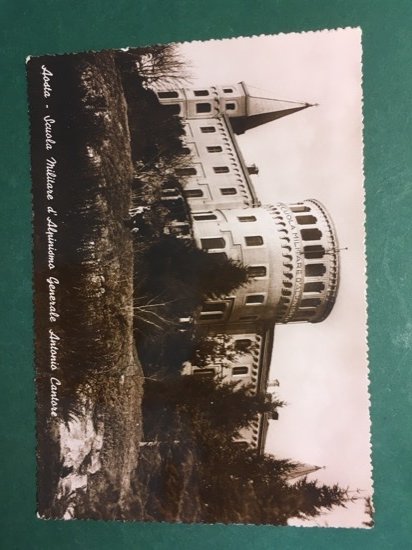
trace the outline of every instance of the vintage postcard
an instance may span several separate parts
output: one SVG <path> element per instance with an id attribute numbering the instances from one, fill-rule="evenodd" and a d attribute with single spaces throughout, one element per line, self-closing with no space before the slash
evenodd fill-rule
<path id="1" fill-rule="evenodd" d="M 37 408 L 38 514 L 40 518 L 257 524 L 338 527 L 373 527 L 368 381 L 362 130 L 362 71 L 361 30 L 352 29 L 153 46 L 29 58 L 27 63 L 31 135 L 34 222 L 34 260 Z"/>

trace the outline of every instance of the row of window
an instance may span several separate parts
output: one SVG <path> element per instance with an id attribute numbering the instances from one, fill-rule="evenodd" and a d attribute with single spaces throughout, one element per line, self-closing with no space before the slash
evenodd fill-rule
<path id="1" fill-rule="evenodd" d="M 215 369 L 211 368 L 201 368 L 203 369 L 198 369 L 193 372 L 193 374 L 207 378 L 213 378 L 216 374 L 216 373 Z M 238 366 L 232 368 L 232 375 L 235 376 L 244 376 L 248 374 L 249 372 L 249 368 L 245 366 Z"/>
<path id="2" fill-rule="evenodd" d="M 201 239 L 201 245 L 202 249 L 206 250 L 221 249 L 225 248 L 226 244 L 224 237 L 210 237 Z M 262 237 L 257 235 L 251 236 L 245 236 L 244 238 L 246 246 L 263 246 L 264 242 Z"/>
<path id="3" fill-rule="evenodd" d="M 159 98 L 168 99 L 178 98 L 180 94 L 176 91 L 160 91 L 159 90 L 158 95 Z M 206 88 L 201 90 L 194 90 L 194 94 L 196 97 L 209 96 L 209 92 Z M 223 92 L 226 94 L 230 94 L 233 93 L 233 88 L 223 88 Z"/>
<path id="4" fill-rule="evenodd" d="M 212 112 L 212 104 L 209 102 L 202 102 L 200 103 L 196 103 L 196 113 L 201 114 L 206 114 Z M 172 115 L 179 115 L 181 111 L 181 105 L 178 103 L 174 103 L 169 105 L 165 105 L 164 107 L 167 108 Z M 236 102 L 227 102 L 225 105 L 225 110 L 229 112 L 236 110 Z"/>
<path id="5" fill-rule="evenodd" d="M 198 221 L 210 221 L 217 220 L 217 216 L 213 212 L 207 211 L 209 212 L 204 212 L 198 213 L 193 215 L 194 219 Z M 256 222 L 257 220 L 255 216 L 238 216 L 238 220 L 243 223 L 252 222 Z"/>
<path id="6" fill-rule="evenodd" d="M 197 169 L 194 167 L 182 167 L 184 168 L 180 168 L 176 169 L 176 174 L 179 176 L 192 176 L 197 175 Z M 229 167 L 225 166 L 213 166 L 213 171 L 217 174 L 226 174 L 230 172 L 230 171 Z"/>

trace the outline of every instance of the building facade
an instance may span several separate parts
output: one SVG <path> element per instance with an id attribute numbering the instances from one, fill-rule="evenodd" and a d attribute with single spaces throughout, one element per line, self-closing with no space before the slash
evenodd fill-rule
<path id="1" fill-rule="evenodd" d="M 232 381 L 250 386 L 253 392 L 267 394 L 269 400 L 268 379 L 273 347 L 274 331 L 276 323 L 321 322 L 330 314 L 336 299 L 339 281 L 339 249 L 335 230 L 330 216 L 323 205 L 315 199 L 305 199 L 293 204 L 262 205 L 251 181 L 258 171 L 255 165 L 247 166 L 235 136 L 306 108 L 311 105 L 282 101 L 258 93 L 242 82 L 237 84 L 199 89 L 157 91 L 159 102 L 184 121 L 185 145 L 192 160 L 191 165 L 180 169 L 180 175 L 186 177 L 185 194 L 191 213 L 194 238 L 198 246 L 211 254 L 221 254 L 248 267 L 249 282 L 228 296 L 205 302 L 196 320 L 199 330 L 206 334 L 229 334 L 238 353 L 232 363 L 200 368 L 190 364 L 185 366 L 185 374 L 200 376 L 218 376 L 224 381 Z M 269 417 L 262 414 L 251 429 L 241 435 L 259 451 L 263 453 Z"/>

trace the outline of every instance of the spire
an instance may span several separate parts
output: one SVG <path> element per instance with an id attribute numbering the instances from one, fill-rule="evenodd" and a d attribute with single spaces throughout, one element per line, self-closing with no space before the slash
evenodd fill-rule
<path id="1" fill-rule="evenodd" d="M 312 473 L 321 469 L 321 467 L 308 464 L 300 463 L 295 466 L 287 475 L 288 480 L 295 480 L 299 478 L 304 477 Z"/>
<path id="2" fill-rule="evenodd" d="M 245 98 L 245 116 L 232 116 L 230 119 L 233 129 L 236 134 L 241 134 L 250 129 L 275 120 L 302 110 L 312 106 L 312 104 L 281 100 L 276 98 L 269 92 L 248 86 L 244 81 L 240 83 L 243 89 Z"/>

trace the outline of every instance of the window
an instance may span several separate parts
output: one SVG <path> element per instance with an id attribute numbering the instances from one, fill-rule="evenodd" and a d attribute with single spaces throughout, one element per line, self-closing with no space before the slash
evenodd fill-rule
<path id="1" fill-rule="evenodd" d="M 320 245 L 310 245 L 304 247 L 304 255 L 306 259 L 316 259 L 323 258 L 325 251 L 324 247 Z"/>
<path id="2" fill-rule="evenodd" d="M 258 265 L 254 266 L 248 266 L 247 270 L 249 277 L 254 277 L 252 278 L 261 277 L 266 277 L 267 273 L 267 269 L 266 266 L 261 266 Z"/>
<path id="3" fill-rule="evenodd" d="M 256 217 L 254 216 L 239 216 L 238 219 L 239 221 L 244 223 L 247 222 L 256 222 Z"/>
<path id="4" fill-rule="evenodd" d="M 212 126 L 205 126 L 200 128 L 202 133 L 214 133 L 216 132 L 216 128 Z"/>
<path id="5" fill-rule="evenodd" d="M 196 198 L 203 197 L 203 191 L 200 189 L 187 189 L 183 191 L 185 198 Z"/>
<path id="6" fill-rule="evenodd" d="M 247 316 L 242 316 L 241 315 L 240 320 L 245 321 L 253 321 L 258 319 L 258 315 L 245 315 Z"/>
<path id="7" fill-rule="evenodd" d="M 237 339 L 234 344 L 234 347 L 236 351 L 241 352 L 248 352 L 251 346 L 252 342 L 250 339 Z"/>
<path id="8" fill-rule="evenodd" d="M 291 206 L 291 211 L 295 213 L 304 212 L 310 212 L 310 208 L 308 206 L 300 205 L 294 205 L 296 206 Z"/>
<path id="9" fill-rule="evenodd" d="M 311 229 L 302 229 L 301 232 L 302 239 L 306 241 L 320 240 L 322 236 L 322 235 L 321 231 L 315 228 Z"/>
<path id="10" fill-rule="evenodd" d="M 265 300 L 265 296 L 262 294 L 253 294 L 255 295 L 250 295 L 246 297 L 246 302 L 244 302 L 248 305 L 254 305 L 263 304 Z"/>
<path id="11" fill-rule="evenodd" d="M 229 188 L 221 188 L 220 190 L 221 194 L 225 196 L 229 195 L 233 195 L 237 194 L 237 192 L 236 188 L 231 187 Z"/>
<path id="12" fill-rule="evenodd" d="M 229 168 L 226 166 L 216 166 L 214 167 L 213 168 L 214 172 L 218 174 L 229 173 Z"/>
<path id="13" fill-rule="evenodd" d="M 206 302 L 205 304 L 204 302 L 202 309 L 202 313 L 215 312 L 224 312 L 226 308 L 226 303 L 222 302 Z"/>
<path id="14" fill-rule="evenodd" d="M 186 167 L 184 168 L 180 168 L 176 169 L 176 174 L 179 176 L 187 176 L 196 175 L 197 173 L 197 172 L 196 168 L 192 167 Z"/>
<path id="15" fill-rule="evenodd" d="M 228 94 L 233 93 L 233 89 L 231 88 L 225 88 L 224 87 L 223 92 Z"/>
<path id="16" fill-rule="evenodd" d="M 197 103 L 196 106 L 196 112 L 199 113 L 207 113 L 211 112 L 211 104 L 207 102 L 202 102 L 204 103 Z"/>
<path id="17" fill-rule="evenodd" d="M 232 375 L 238 376 L 240 375 L 244 375 L 248 374 L 249 370 L 248 367 L 244 366 L 238 366 L 232 368 Z"/>
<path id="18" fill-rule="evenodd" d="M 174 91 L 161 91 L 159 92 L 158 93 L 158 97 L 161 98 L 178 98 L 178 92 Z"/>
<path id="19" fill-rule="evenodd" d="M 223 319 L 226 309 L 226 304 L 221 302 L 215 303 L 205 303 L 202 308 L 200 315 L 201 320 L 219 320 Z"/>
<path id="20" fill-rule="evenodd" d="M 203 320 L 214 321 L 218 321 L 223 319 L 223 313 L 221 312 L 217 312 L 215 313 L 201 313 L 201 319 Z"/>
<path id="21" fill-rule="evenodd" d="M 201 246 L 203 250 L 218 249 L 225 248 L 225 239 L 220 237 L 213 237 L 211 238 L 207 238 L 201 239 Z"/>
<path id="22" fill-rule="evenodd" d="M 231 111 L 236 110 L 236 104 L 233 102 L 229 102 L 231 103 L 226 103 L 226 109 L 227 111 Z"/>
<path id="23" fill-rule="evenodd" d="M 222 152 L 222 147 L 220 146 L 207 146 L 207 150 L 209 153 L 213 153 Z"/>
<path id="24" fill-rule="evenodd" d="M 189 147 L 183 147 L 182 149 L 182 153 L 186 155 L 188 155 L 192 152 L 191 151 Z"/>
<path id="25" fill-rule="evenodd" d="M 304 284 L 304 292 L 321 292 L 325 287 L 323 283 L 321 282 L 309 282 Z"/>
<path id="26" fill-rule="evenodd" d="M 217 218 L 218 217 L 214 214 L 210 212 L 206 212 L 204 213 L 194 214 L 193 216 L 195 220 L 200 221 L 205 221 L 216 220 Z"/>
<path id="27" fill-rule="evenodd" d="M 317 222 L 317 218 L 311 215 L 300 215 L 296 216 L 296 218 L 297 222 L 301 225 L 309 225 L 314 224 Z"/>
<path id="28" fill-rule="evenodd" d="M 210 253 L 217 257 L 223 261 L 228 259 L 228 257 L 226 253 L 224 252 L 214 252 Z"/>
<path id="29" fill-rule="evenodd" d="M 170 115 L 179 115 L 181 110 L 181 108 L 180 104 L 171 104 L 169 105 L 163 105 L 162 107 L 168 111 Z"/>
<path id="30" fill-rule="evenodd" d="M 209 95 L 209 91 L 207 90 L 195 90 L 194 93 L 195 96 L 207 96 Z"/>
<path id="31" fill-rule="evenodd" d="M 260 236 L 246 236 L 245 238 L 245 242 L 247 246 L 262 246 L 264 243 L 263 238 Z"/>
<path id="32" fill-rule="evenodd" d="M 316 310 L 312 309 L 312 310 L 307 309 L 309 310 L 298 310 L 297 315 L 293 318 L 294 322 L 295 320 L 299 320 L 303 321 L 310 317 L 314 316 L 316 314 Z"/>
<path id="33" fill-rule="evenodd" d="M 193 374 L 199 376 L 201 376 L 207 378 L 213 378 L 215 375 L 215 370 L 210 368 L 201 368 L 193 371 Z"/>
<path id="34" fill-rule="evenodd" d="M 319 305 L 320 305 L 321 301 L 320 298 L 307 298 L 305 299 L 304 299 L 300 302 L 299 307 L 315 307 Z"/>
<path id="35" fill-rule="evenodd" d="M 319 276 L 323 275 L 326 271 L 325 265 L 321 264 L 309 264 L 305 266 L 305 276 L 311 277 L 315 276 Z"/>

